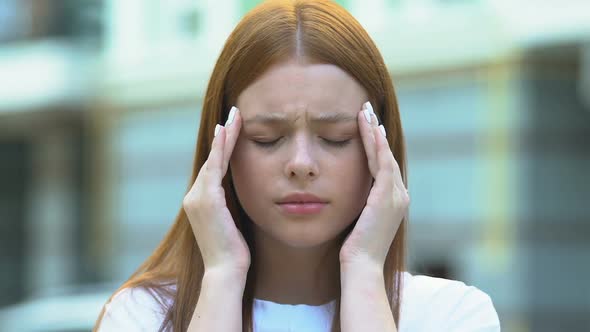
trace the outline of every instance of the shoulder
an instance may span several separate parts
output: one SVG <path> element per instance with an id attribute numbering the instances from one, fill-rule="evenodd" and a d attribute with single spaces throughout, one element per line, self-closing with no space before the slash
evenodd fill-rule
<path id="1" fill-rule="evenodd" d="M 402 323 L 408 330 L 422 330 L 426 331 L 433 330 L 458 331 L 500 331 L 499 319 L 490 296 L 476 287 L 467 285 L 460 281 L 432 277 L 420 275 L 413 275 L 404 271 L 401 312 L 400 331 L 402 331 Z"/>
<path id="2" fill-rule="evenodd" d="M 165 318 L 166 312 L 166 308 L 171 304 L 171 300 L 167 299 L 144 287 L 136 287 L 122 289 L 115 294 L 110 301 L 105 304 L 105 310 L 98 331 L 102 332 L 117 331 L 137 331 L 152 330 L 157 331 Z"/>

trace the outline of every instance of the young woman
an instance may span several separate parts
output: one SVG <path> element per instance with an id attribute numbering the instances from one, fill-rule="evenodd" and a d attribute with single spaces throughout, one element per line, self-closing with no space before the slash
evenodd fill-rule
<path id="1" fill-rule="evenodd" d="M 413 275 L 405 271 L 406 216 L 410 200 L 407 192 L 405 143 L 392 81 L 378 49 L 361 25 L 343 8 L 328 0 L 266 1 L 245 16 L 229 37 L 213 70 L 204 101 L 191 182 L 175 222 L 158 248 L 106 303 L 94 331 L 493 331 L 500 331 L 498 318 L 489 295 L 457 281 Z"/>

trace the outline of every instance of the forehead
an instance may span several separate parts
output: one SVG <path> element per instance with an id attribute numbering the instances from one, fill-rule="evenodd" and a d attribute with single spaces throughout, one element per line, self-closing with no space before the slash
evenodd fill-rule
<path id="1" fill-rule="evenodd" d="M 327 64 L 304 64 L 293 62 L 287 62 L 273 66 L 241 93 L 236 103 L 244 119 L 244 124 L 259 122 L 271 122 L 294 121 L 302 116 L 313 122 L 332 122 L 355 121 L 362 104 L 368 99 L 365 89 L 350 75 L 335 65 Z"/>

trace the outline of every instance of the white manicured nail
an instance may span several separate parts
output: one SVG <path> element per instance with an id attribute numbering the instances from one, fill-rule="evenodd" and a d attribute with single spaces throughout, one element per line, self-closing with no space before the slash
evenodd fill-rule
<path id="1" fill-rule="evenodd" d="M 371 124 L 371 114 L 369 110 L 365 108 L 363 111 L 364 115 L 364 116 L 369 124 Z"/>
<path id="2" fill-rule="evenodd" d="M 225 127 L 228 127 L 233 122 L 235 115 L 235 114 L 238 109 L 234 106 L 233 105 L 228 116 L 228 118 L 226 122 Z"/>
<path id="3" fill-rule="evenodd" d="M 384 137 L 386 137 L 386 133 L 385 129 L 383 125 L 379 125 L 379 128 Z"/>
<path id="4" fill-rule="evenodd" d="M 215 137 L 219 132 L 222 126 L 218 124 L 217 123 L 215 128 L 214 135 Z"/>
<path id="5" fill-rule="evenodd" d="M 370 102 L 368 100 L 364 105 L 363 103 L 363 108 L 364 108 L 368 110 L 369 110 L 370 114 L 375 114 L 374 111 L 374 110 Z"/>
<path id="6" fill-rule="evenodd" d="M 378 122 L 377 117 L 371 104 L 368 100 L 366 103 L 364 103 L 362 107 L 364 110 L 365 117 L 369 123 L 370 125 L 372 122 L 371 115 L 373 115 L 377 121 L 376 123 L 378 124 Z"/>

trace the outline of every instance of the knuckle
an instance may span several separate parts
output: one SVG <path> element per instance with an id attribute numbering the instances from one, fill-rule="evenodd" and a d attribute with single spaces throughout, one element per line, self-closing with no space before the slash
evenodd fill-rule
<path id="1" fill-rule="evenodd" d="M 395 171 L 399 172 L 399 166 L 393 155 L 393 154 L 390 153 L 390 154 L 387 159 L 387 160 L 389 167 Z"/>
<path id="2" fill-rule="evenodd" d="M 200 190 L 195 190 L 197 191 L 192 191 L 187 194 L 183 199 L 183 206 L 185 210 L 190 211 L 198 211 L 202 209 L 207 208 L 210 203 L 210 200 L 206 198 L 208 196 L 202 194 Z"/>
<path id="3" fill-rule="evenodd" d="M 395 193 L 393 201 L 395 201 L 395 205 L 404 208 L 408 206 L 409 204 L 409 197 L 405 191 L 406 190 L 399 189 L 399 188 L 395 190 Z"/>
<path id="4" fill-rule="evenodd" d="M 404 207 L 408 207 L 410 204 L 410 198 L 408 194 L 404 192 L 400 192 L 400 201 L 402 206 Z"/>
<path id="5" fill-rule="evenodd" d="M 396 164 L 392 154 L 390 152 L 386 154 L 382 160 L 383 165 L 388 169 L 393 170 L 395 170 L 395 164 Z"/>
<path id="6" fill-rule="evenodd" d="M 190 194 L 186 196 L 185 196 L 183 200 L 183 207 L 186 212 L 193 211 L 191 210 L 196 209 L 199 204 L 199 200 L 196 198 L 194 194 Z"/>
<path id="7" fill-rule="evenodd" d="M 193 194 L 192 191 L 189 191 L 184 197 L 182 203 L 185 208 L 191 205 L 192 203 L 193 198 Z"/>
<path id="8" fill-rule="evenodd" d="M 410 202 L 410 199 L 408 195 L 407 194 L 403 194 L 402 197 L 402 201 L 406 207 L 409 206 Z"/>

